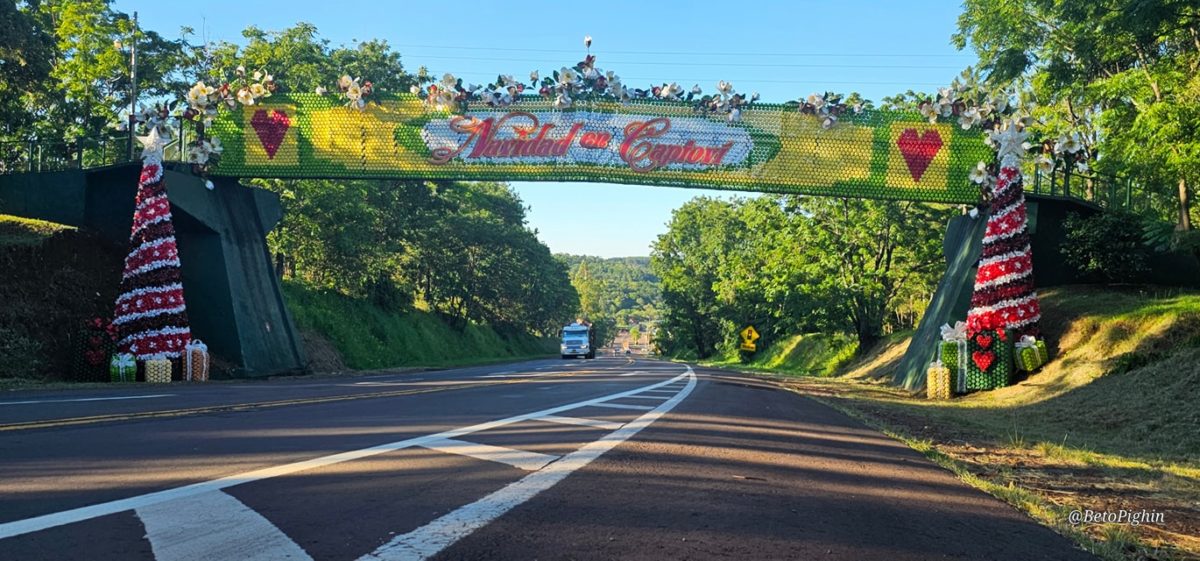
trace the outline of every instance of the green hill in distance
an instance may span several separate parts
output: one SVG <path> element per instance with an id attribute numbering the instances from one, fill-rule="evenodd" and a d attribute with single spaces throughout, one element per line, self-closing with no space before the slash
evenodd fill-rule
<path id="1" fill-rule="evenodd" d="M 648 341 L 658 321 L 661 305 L 660 279 L 651 271 L 649 256 L 606 258 L 556 253 L 555 257 L 568 266 L 570 279 L 580 298 L 580 315 L 597 324 L 601 342 L 607 344 L 619 338 L 623 341 L 633 335 L 642 341 Z"/>

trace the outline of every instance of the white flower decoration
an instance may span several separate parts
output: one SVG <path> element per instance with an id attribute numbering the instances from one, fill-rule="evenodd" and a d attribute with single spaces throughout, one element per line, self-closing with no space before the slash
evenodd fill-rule
<path id="1" fill-rule="evenodd" d="M 969 174 L 969 179 L 977 184 L 982 184 L 987 180 L 988 174 L 987 167 L 984 162 L 980 161 L 977 165 Z"/>
<path id="2" fill-rule="evenodd" d="M 1054 161 L 1050 158 L 1043 154 L 1037 158 L 1036 162 L 1036 166 L 1039 171 L 1043 173 L 1048 173 L 1052 172 L 1054 165 Z"/>
<path id="3" fill-rule="evenodd" d="M 249 106 L 254 105 L 255 99 L 252 93 L 249 88 L 241 88 L 237 93 L 237 97 L 238 101 L 245 105 Z"/>

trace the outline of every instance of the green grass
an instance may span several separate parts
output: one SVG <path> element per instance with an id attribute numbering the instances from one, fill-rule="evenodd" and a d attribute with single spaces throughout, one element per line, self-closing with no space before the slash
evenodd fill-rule
<path id="1" fill-rule="evenodd" d="M 763 349 L 753 356 L 749 362 L 742 362 L 736 354 L 705 362 L 706 365 L 807 376 L 832 376 L 853 358 L 857 349 L 857 340 L 850 335 L 813 333 L 790 336 Z"/>
<path id="2" fill-rule="evenodd" d="M 339 353 L 346 366 L 355 369 L 372 369 L 405 366 L 452 366 L 510 359 L 552 355 L 557 350 L 556 342 L 522 334 L 503 334 L 487 326 L 471 324 L 459 331 L 434 314 L 418 311 L 397 314 L 384 311 L 364 300 L 351 298 L 338 293 L 310 288 L 298 283 L 285 282 L 283 288 L 290 312 L 299 328 L 312 331 L 328 339 Z"/>
<path id="3" fill-rule="evenodd" d="M 943 401 L 932 401 L 882 382 L 908 341 L 895 339 L 870 350 L 832 379 L 806 379 L 788 383 L 821 400 L 895 436 L 957 474 L 968 483 L 1009 502 L 1105 559 L 1163 559 L 1181 550 L 1195 556 L 1198 542 L 1187 536 L 1191 518 L 1175 520 L 1177 534 L 1122 526 L 1072 527 L 1063 520 L 1067 509 L 1119 504 L 1169 511 L 1200 503 L 1200 353 L 1200 293 L 1169 289 L 1122 287 L 1063 287 L 1042 293 L 1043 331 L 1052 349 L 1052 361 L 1036 373 L 1008 387 Z"/>
<path id="4" fill-rule="evenodd" d="M 1129 289 L 1115 290 L 1074 287 L 1048 291 L 1043 295 L 1044 329 L 1051 345 L 1053 360 L 1036 374 L 1012 386 L 944 402 L 901 400 L 887 403 L 904 413 L 922 415 L 934 422 L 962 426 L 996 441 L 1020 441 L 1035 446 L 1047 443 L 1084 452 L 1125 458 L 1152 465 L 1184 464 L 1200 468 L 1200 361 L 1200 294 Z"/>
<path id="5" fill-rule="evenodd" d="M 47 221 L 24 218 L 8 215 L 0 215 L 0 247 L 7 246 L 33 246 L 38 245 L 46 239 L 61 231 L 74 230 L 75 228 Z"/>
<path id="6" fill-rule="evenodd" d="M 1144 544 L 1125 527 L 1109 526 L 1103 530 L 1103 539 L 1097 539 L 1069 523 L 1068 513 L 1073 509 L 1069 506 L 1057 504 L 1011 480 L 1002 482 L 978 476 L 973 470 L 976 466 L 941 452 L 931 440 L 914 437 L 905 430 L 882 422 L 870 415 L 864 413 L 843 400 L 813 397 L 818 400 L 855 418 L 893 438 L 899 440 L 940 466 L 954 473 L 964 482 L 996 497 L 1027 513 L 1028 515 L 1074 541 L 1086 550 L 1107 561 L 1125 561 L 1133 557 L 1140 559 L 1151 559 L 1158 552 Z"/>

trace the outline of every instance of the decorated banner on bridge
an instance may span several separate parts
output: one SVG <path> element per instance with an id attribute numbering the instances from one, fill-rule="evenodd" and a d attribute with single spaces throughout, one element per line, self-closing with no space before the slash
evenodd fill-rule
<path id="1" fill-rule="evenodd" d="M 790 105 L 754 104 L 743 109 L 738 120 L 697 112 L 689 103 L 651 100 L 579 103 L 568 109 L 556 109 L 552 100 L 527 96 L 500 109 L 481 104 L 456 113 L 437 109 L 411 94 L 377 98 L 362 107 L 348 107 L 324 95 L 299 94 L 273 96 L 219 115 L 211 128 L 225 149 L 213 175 L 248 177 L 363 178 L 605 182 L 971 204 L 980 201 L 979 187 L 968 178 L 977 163 L 994 157 L 977 130 L 964 130 L 952 121 L 931 123 L 919 114 L 871 110 L 845 114 L 833 126 Z"/>

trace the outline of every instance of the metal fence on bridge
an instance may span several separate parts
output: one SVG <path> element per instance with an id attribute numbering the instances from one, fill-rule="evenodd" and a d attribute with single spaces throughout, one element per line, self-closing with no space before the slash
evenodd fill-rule
<path id="1" fill-rule="evenodd" d="M 0 141 L 0 174 L 61 171 L 93 168 L 133 161 L 140 153 L 139 145 L 131 156 L 127 135 L 115 136 L 104 136 L 66 141 Z M 183 161 L 182 144 L 177 140 L 173 140 L 164 148 L 164 160 Z"/>

